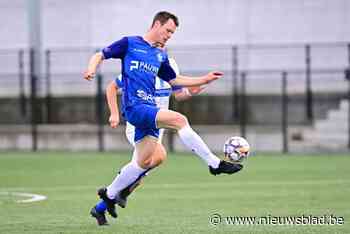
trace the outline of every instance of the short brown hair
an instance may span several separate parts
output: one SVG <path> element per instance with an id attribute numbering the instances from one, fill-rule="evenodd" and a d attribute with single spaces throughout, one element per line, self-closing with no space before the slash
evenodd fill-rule
<path id="1" fill-rule="evenodd" d="M 173 14 L 169 12 L 165 11 L 161 11 L 159 12 L 155 15 L 153 19 L 152 26 L 154 25 L 156 21 L 158 21 L 163 25 L 170 19 L 172 19 L 177 27 L 179 26 L 179 22 L 177 16 L 176 16 Z"/>

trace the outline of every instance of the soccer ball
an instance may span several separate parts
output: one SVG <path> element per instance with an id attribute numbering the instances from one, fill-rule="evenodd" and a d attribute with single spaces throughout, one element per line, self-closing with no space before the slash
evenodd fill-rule
<path id="1" fill-rule="evenodd" d="M 225 142 L 223 152 L 224 150 L 225 159 L 232 162 L 241 162 L 248 157 L 250 149 L 249 143 L 248 143 L 246 139 L 242 138 L 243 137 L 233 136 L 235 137 L 231 137 Z"/>

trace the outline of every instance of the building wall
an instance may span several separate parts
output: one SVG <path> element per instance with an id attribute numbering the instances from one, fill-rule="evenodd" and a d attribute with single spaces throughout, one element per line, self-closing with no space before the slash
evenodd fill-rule
<path id="1" fill-rule="evenodd" d="M 126 34 L 143 34 L 147 29 L 155 12 L 159 10 L 168 10 L 178 15 L 180 19 L 180 26 L 170 45 L 199 44 L 258 43 L 321 42 L 350 41 L 350 15 L 350 2 L 346 0 L 230 0 L 215 1 L 211 0 L 194 1 L 176 0 L 143 0 L 127 1 L 105 0 L 96 1 L 92 0 L 74 0 L 70 1 L 42 0 L 43 36 L 44 47 L 104 46 Z M 0 31 L 0 48 L 10 48 L 28 46 L 28 31 L 26 6 L 27 0 L 13 0 L 11 1 L 0 1 L 0 20 L 1 24 Z"/>
<path id="2" fill-rule="evenodd" d="M 43 47 L 52 49 L 51 57 L 52 89 L 53 94 L 65 95 L 72 89 L 76 95 L 94 92 L 91 86 L 87 87 L 81 78 L 81 73 L 86 67 L 88 59 L 94 52 L 91 48 L 105 46 L 125 35 L 144 34 L 150 25 L 153 15 L 160 10 L 168 10 L 179 16 L 181 26 L 170 41 L 169 54 L 175 58 L 183 74 L 192 75 L 199 75 L 211 70 L 220 70 L 225 72 L 225 77 L 206 89 L 207 94 L 224 95 L 232 93 L 232 69 L 233 59 L 232 44 L 238 44 L 238 70 L 275 70 L 276 74 L 250 74 L 248 78 L 252 80 L 248 85 L 248 89 L 257 93 L 271 93 L 280 88 L 280 72 L 286 70 L 298 70 L 297 74 L 289 74 L 292 92 L 304 92 L 305 74 L 299 71 L 305 71 L 305 43 L 312 43 L 311 52 L 311 69 L 337 70 L 332 73 L 313 75 L 313 89 L 336 92 L 344 89 L 343 69 L 349 65 L 349 50 L 346 43 L 350 41 L 350 2 L 346 0 L 224 0 L 217 1 L 209 0 L 196 1 L 172 0 L 140 0 L 128 1 L 106 0 L 59 0 L 42 0 L 42 21 Z M 2 67 L 0 71 L 0 95 L 5 97 L 17 95 L 18 91 L 18 51 L 14 50 L 5 52 L 1 49 L 28 47 L 28 18 L 25 5 L 32 0 L 0 1 L 0 60 Z M 120 64 L 114 60 L 103 63 L 102 70 L 107 80 L 113 79 L 120 71 Z M 27 74 L 29 68 L 28 53 L 25 54 L 24 69 Z M 344 42 L 341 44 L 317 45 L 324 42 Z M 251 44 L 266 44 L 267 46 L 247 46 Z M 285 45 L 279 47 L 269 46 L 279 44 Z M 291 42 L 294 46 L 285 46 Z M 85 50 L 76 47 L 90 48 Z"/>

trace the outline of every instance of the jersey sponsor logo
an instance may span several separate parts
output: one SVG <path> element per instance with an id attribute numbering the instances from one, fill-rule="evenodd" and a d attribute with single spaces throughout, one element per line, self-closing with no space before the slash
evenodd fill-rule
<path id="1" fill-rule="evenodd" d="M 132 60 L 131 63 L 130 67 L 130 71 L 134 71 L 132 70 L 136 69 L 143 72 L 151 73 L 155 75 L 159 74 L 158 73 L 159 68 L 158 67 L 148 63 L 141 61 Z"/>
<path id="2" fill-rule="evenodd" d="M 147 51 L 145 50 L 134 48 L 135 53 L 136 52 L 138 52 L 142 53 L 147 54 Z"/>
<path id="3" fill-rule="evenodd" d="M 142 99 L 148 102 L 150 102 L 155 103 L 155 99 L 153 95 L 149 94 L 148 94 L 144 91 L 139 89 L 138 91 L 137 89 L 137 96 Z"/>
<path id="4" fill-rule="evenodd" d="M 131 61 L 130 70 L 131 71 L 134 69 L 138 69 L 139 67 L 139 61 L 133 61 L 135 60 Z"/>

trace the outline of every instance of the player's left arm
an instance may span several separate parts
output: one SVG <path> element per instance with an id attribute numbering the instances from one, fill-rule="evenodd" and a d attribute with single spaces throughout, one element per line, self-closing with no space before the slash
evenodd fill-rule
<path id="1" fill-rule="evenodd" d="M 172 86 L 172 91 L 176 101 L 184 101 L 190 99 L 194 93 L 192 94 L 189 90 L 189 88 L 180 86 Z M 180 72 L 179 66 L 178 65 L 174 58 L 169 58 L 169 63 L 171 67 L 174 71 L 177 76 Z"/>
<path id="2" fill-rule="evenodd" d="M 170 66 L 169 61 L 167 58 L 162 64 L 158 72 L 158 76 L 169 83 L 173 86 L 181 86 L 186 87 L 199 86 L 203 85 L 208 84 L 222 77 L 223 73 L 219 71 L 214 71 L 210 72 L 205 75 L 197 77 L 193 77 L 181 75 L 177 75 L 173 68 Z"/>
<path id="3" fill-rule="evenodd" d="M 222 77 L 223 75 L 223 73 L 219 71 L 214 71 L 210 72 L 205 75 L 197 77 L 186 76 L 178 74 L 175 79 L 170 80 L 169 83 L 172 85 L 178 85 L 186 87 L 189 87 L 200 86 L 208 84 Z"/>
<path id="4" fill-rule="evenodd" d="M 172 86 L 174 96 L 177 101 L 182 101 L 190 99 L 193 95 L 197 95 L 206 87 L 202 86 L 183 87 L 181 86 Z M 176 59 L 170 58 L 169 57 L 168 61 L 170 66 L 177 76 L 180 74 L 180 70 L 178 65 L 175 60 Z"/>

